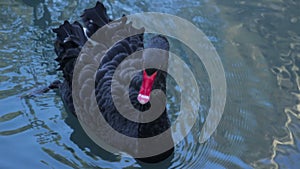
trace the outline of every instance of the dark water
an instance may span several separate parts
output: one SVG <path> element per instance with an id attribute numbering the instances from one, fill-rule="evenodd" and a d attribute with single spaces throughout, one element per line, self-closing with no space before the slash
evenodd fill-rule
<path id="1" fill-rule="evenodd" d="M 170 163 L 163 162 L 154 166 L 137 163 L 134 159 L 125 155 L 112 154 L 105 151 L 93 144 L 80 128 L 78 121 L 71 116 L 67 115 L 59 96 L 55 91 L 29 98 L 20 98 L 33 90 L 45 86 L 54 80 L 61 78 L 61 74 L 54 71 L 58 67 L 54 61 L 55 55 L 53 49 L 54 35 L 51 30 L 67 19 L 77 20 L 85 8 L 94 6 L 95 1 L 65 1 L 39 0 L 33 1 L 23 0 L 0 1 L 0 108 L 0 168 L 59 168 L 149 168 L 153 167 L 164 168 L 298 168 L 300 156 L 300 101 L 300 78 L 299 74 L 300 58 L 300 2 L 292 0 L 280 1 L 275 0 L 263 1 L 236 1 L 206 0 L 198 1 L 194 0 L 186 1 L 105 1 L 110 16 L 116 18 L 124 14 L 151 11 L 173 14 L 188 20 L 201 29 L 209 38 L 216 48 L 220 56 L 225 70 L 227 83 L 227 99 L 224 114 L 216 131 L 208 141 L 202 144 L 197 141 L 209 107 L 209 100 L 204 96 L 209 96 L 209 83 L 205 82 L 205 72 L 202 78 L 203 67 L 192 59 L 186 61 L 190 63 L 199 74 L 200 93 L 204 93 L 203 104 L 200 117 L 192 131 L 182 142 L 175 147 L 174 157 Z M 177 111 L 176 99 L 170 102 L 169 108 Z M 181 54 L 186 59 L 191 52 L 183 50 Z"/>

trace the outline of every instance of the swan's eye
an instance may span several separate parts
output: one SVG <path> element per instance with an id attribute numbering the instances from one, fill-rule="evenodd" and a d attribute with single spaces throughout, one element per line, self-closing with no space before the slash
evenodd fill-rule
<path id="1" fill-rule="evenodd" d="M 148 76 L 150 76 L 158 70 L 154 68 L 149 68 L 151 69 L 147 69 L 145 70 Z"/>

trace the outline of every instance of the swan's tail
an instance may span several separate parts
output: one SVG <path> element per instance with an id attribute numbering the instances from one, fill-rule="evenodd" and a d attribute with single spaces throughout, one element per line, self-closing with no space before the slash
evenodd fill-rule
<path id="1" fill-rule="evenodd" d="M 106 24 L 111 21 L 108 17 L 106 13 L 106 9 L 102 3 L 98 2 L 95 7 L 89 9 L 85 9 L 83 14 L 81 17 L 86 27 L 85 31 L 79 22 L 70 23 L 67 21 L 64 22 L 64 24 L 60 25 L 59 28 L 53 29 L 53 31 L 57 36 L 54 46 L 55 46 L 55 51 L 58 57 L 55 59 L 59 64 L 60 67 L 57 69 L 63 71 L 63 76 L 67 82 L 71 82 L 72 80 L 74 65 L 77 58 L 82 48 L 87 40 L 87 36 L 91 36 L 94 33 L 100 28 Z"/>
<path id="2" fill-rule="evenodd" d="M 78 56 L 84 44 L 87 40 L 87 39 L 83 30 L 83 27 L 77 21 L 72 24 L 65 20 L 64 24 L 59 26 L 60 27 L 52 30 L 57 34 L 57 38 L 54 45 L 55 49 L 55 51 L 58 57 L 55 60 L 59 62 L 59 66 L 58 70 L 62 70 L 65 79 L 70 82 L 72 81 L 73 70 L 76 59 Z"/>
<path id="3" fill-rule="evenodd" d="M 106 9 L 102 3 L 98 1 L 96 4 L 95 8 L 85 9 L 83 14 L 81 17 L 87 30 L 87 32 L 86 32 L 89 37 L 93 34 L 100 28 L 111 21 L 112 21 L 108 16 L 106 10 Z"/>

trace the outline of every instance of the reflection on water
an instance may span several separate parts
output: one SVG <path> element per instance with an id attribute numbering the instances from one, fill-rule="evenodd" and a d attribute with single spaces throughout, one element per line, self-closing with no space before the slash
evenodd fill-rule
<path id="1" fill-rule="evenodd" d="M 224 66 L 228 86 L 226 107 L 220 124 L 213 136 L 204 144 L 198 144 L 199 132 L 205 121 L 209 107 L 210 86 L 206 71 L 193 54 L 186 46 L 174 43 L 174 52 L 183 58 L 192 68 L 197 77 L 201 97 L 200 118 L 190 134 L 180 143 L 176 146 L 171 165 L 163 162 L 154 167 L 169 168 L 295 168 L 299 165 L 300 115 L 300 78 L 299 74 L 300 58 L 300 40 L 299 29 L 300 18 L 299 11 L 300 3 L 292 0 L 280 1 L 271 0 L 267 1 L 223 1 L 219 0 L 203 1 L 189 1 L 169 0 L 167 1 L 104 1 L 110 15 L 115 18 L 125 14 L 147 11 L 164 12 L 177 15 L 191 21 L 205 33 L 216 47 Z M 0 117 L 0 145 L 1 153 L 0 168 L 19 168 L 25 165 L 29 168 L 134 168 L 153 168 L 152 165 L 140 164 L 125 154 L 111 154 L 98 147 L 85 135 L 75 117 L 71 116 L 66 113 L 58 94 L 52 91 L 46 94 L 30 98 L 19 98 L 29 92 L 47 84 L 60 77 L 60 73 L 55 72 L 56 64 L 53 60 L 55 56 L 53 49 L 54 36 L 51 30 L 66 19 L 76 20 L 85 8 L 93 6 L 95 1 L 87 1 L 83 3 L 79 1 L 39 0 L 34 1 L 20 0 L 0 2 L 0 104 L 1 108 Z M 176 103 L 180 102 L 178 91 L 174 91 L 169 98 L 169 109 L 173 111 L 175 116 L 179 108 Z"/>
<path id="2" fill-rule="evenodd" d="M 231 4 L 218 1 L 218 4 L 222 3 L 222 11 L 227 14 L 221 16 L 231 23 L 226 34 L 228 36 L 233 36 L 225 39 L 230 39 L 230 45 L 234 47 L 247 58 L 255 62 L 258 71 L 270 71 L 274 73 L 276 80 L 273 84 L 276 83 L 277 87 L 274 91 L 270 93 L 273 100 L 272 105 L 276 106 L 274 110 L 267 119 L 274 118 L 268 127 L 270 131 L 275 130 L 267 134 L 274 134 L 266 137 L 271 138 L 272 148 L 267 153 L 271 155 L 252 164 L 258 167 L 264 166 L 270 162 L 270 167 L 295 168 L 300 163 L 294 160 L 299 158 L 299 143 L 297 146 L 297 140 L 299 140 L 299 115 L 298 103 L 299 97 L 297 98 L 299 91 L 299 34 L 296 33 L 299 28 L 299 12 L 297 12 L 300 5 L 299 2 L 291 1 L 286 1 L 282 2 L 276 1 L 271 1 L 263 3 L 256 1 L 247 2 L 243 1 L 236 1 Z M 258 82 L 262 85 L 267 85 L 265 89 L 272 88 L 266 84 L 266 77 L 263 76 L 264 81 Z M 262 74 L 257 71 L 256 75 Z M 261 100 L 260 103 L 262 103 L 266 100 Z M 243 34 L 243 38 L 238 36 Z M 269 121 L 264 120 L 264 124 Z M 260 67 L 263 69 L 258 69 Z"/>

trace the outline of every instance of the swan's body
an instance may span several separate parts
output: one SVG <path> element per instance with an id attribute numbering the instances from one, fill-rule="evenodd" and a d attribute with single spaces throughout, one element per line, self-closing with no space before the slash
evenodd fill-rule
<path id="1" fill-rule="evenodd" d="M 107 51 L 100 63 L 96 76 L 95 87 L 95 93 L 98 106 L 103 116 L 110 126 L 119 132 L 130 137 L 141 138 L 153 137 L 167 130 L 170 126 L 170 122 L 165 107 L 163 112 L 158 118 L 151 122 L 147 123 L 138 123 L 127 119 L 118 112 L 113 101 L 111 90 L 112 77 L 118 65 L 129 55 L 144 48 L 143 33 L 129 37 L 120 41 Z M 56 59 L 60 65 L 59 69 L 63 71 L 64 81 L 59 86 L 63 101 L 69 111 L 76 115 L 73 103 L 72 94 L 72 81 L 75 62 L 82 48 L 87 40 L 91 36 L 100 28 L 111 21 L 107 15 L 105 7 L 99 1 L 94 8 L 85 10 L 82 16 L 86 31 L 77 21 L 71 24 L 67 21 L 58 28 L 53 30 L 57 35 L 57 39 L 55 43 L 55 51 L 58 56 Z M 136 110 L 143 111 L 147 110 L 152 106 L 149 102 L 150 91 L 154 89 L 159 89 L 166 93 L 166 79 L 167 73 L 163 71 L 154 69 L 147 69 L 139 73 L 132 79 L 129 89 L 120 87 L 119 90 L 129 90 L 129 96 L 131 103 Z M 156 57 L 154 53 L 143 53 L 143 60 L 139 63 L 148 64 L 160 64 L 165 67 L 167 66 L 168 56 L 165 52 L 162 57 Z M 169 51 L 169 46 L 167 39 L 162 36 L 154 36 L 149 42 L 147 48 L 155 48 Z M 141 159 L 142 161 L 151 162 L 158 162 L 168 157 L 173 151 L 173 147 L 168 151 L 156 156 Z M 120 22 L 114 27 L 118 31 L 123 30 L 120 28 L 129 28 L 133 31 L 139 31 L 125 22 Z M 145 85 L 147 76 L 153 76 L 153 79 L 149 81 L 150 87 Z M 125 72 L 131 67 L 125 67 L 121 72 Z"/>

